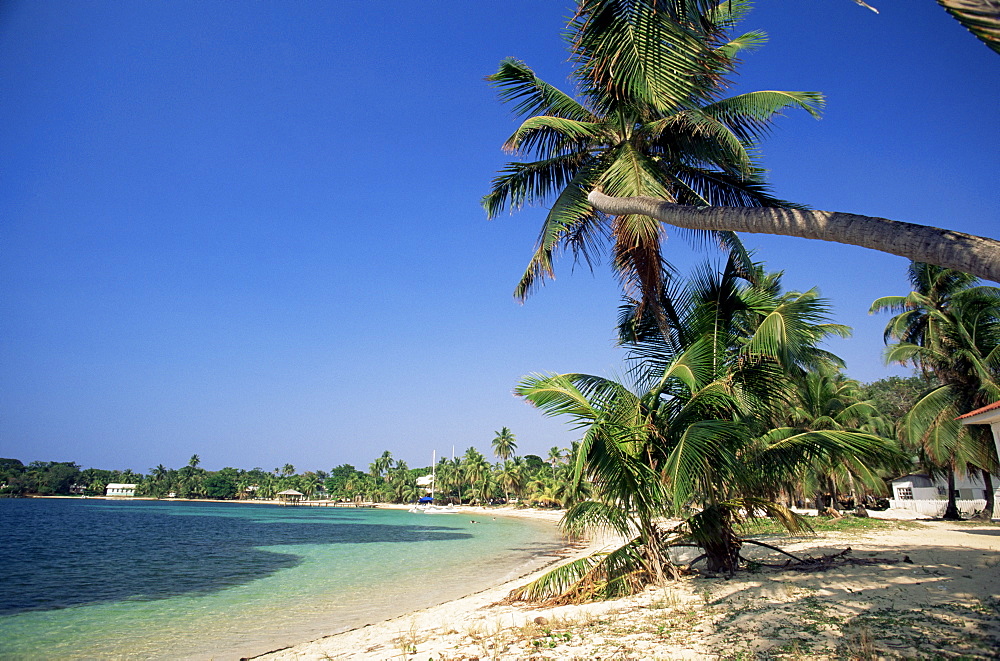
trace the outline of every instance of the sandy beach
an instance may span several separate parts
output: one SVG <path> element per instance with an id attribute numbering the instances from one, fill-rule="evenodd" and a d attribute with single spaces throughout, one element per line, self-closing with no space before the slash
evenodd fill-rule
<path id="1" fill-rule="evenodd" d="M 341 659 L 429 659 L 445 661 L 481 659 L 533 659 L 898 658 L 1000 658 L 1000 525 L 933 521 L 900 521 L 891 528 L 874 532 L 828 533 L 785 539 L 779 545 L 797 555 L 815 557 L 851 551 L 828 563 L 797 569 L 762 568 L 727 579 L 691 575 L 625 599 L 574 606 L 542 608 L 528 604 L 501 605 L 508 592 L 542 572 L 421 611 L 255 657 L 272 660 Z M 464 509 L 479 516 L 524 516 L 558 521 L 560 512 Z M 606 539 L 567 549 L 567 560 L 608 544 Z M 775 562 L 777 555 L 759 559 Z"/>

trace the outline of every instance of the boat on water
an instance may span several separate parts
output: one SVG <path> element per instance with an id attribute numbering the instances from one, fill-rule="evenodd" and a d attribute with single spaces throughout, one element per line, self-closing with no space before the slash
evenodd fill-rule
<path id="1" fill-rule="evenodd" d="M 444 506 L 433 505 L 436 483 L 436 451 L 432 452 L 432 474 L 429 476 L 430 494 L 420 498 L 415 505 L 408 510 L 411 513 L 437 514 L 450 513 L 457 513 L 460 511 L 451 504 Z M 418 483 L 422 480 L 427 478 L 419 478 Z"/>
<path id="2" fill-rule="evenodd" d="M 429 514 L 435 514 L 458 513 L 459 511 L 457 508 L 450 504 L 446 506 L 441 506 L 431 505 L 424 509 L 422 513 Z"/>

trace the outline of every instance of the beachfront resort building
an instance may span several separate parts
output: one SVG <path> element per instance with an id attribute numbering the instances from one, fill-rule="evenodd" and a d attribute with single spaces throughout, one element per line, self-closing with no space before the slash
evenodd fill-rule
<path id="1" fill-rule="evenodd" d="M 921 474 L 910 474 L 891 480 L 892 493 L 889 507 L 896 509 L 905 509 L 929 516 L 938 517 L 943 514 L 947 504 L 947 478 L 943 476 L 932 477 Z M 985 483 L 979 475 L 973 476 L 955 474 L 956 504 L 963 516 L 971 516 L 985 508 Z M 995 502 L 1000 502 L 1000 477 L 992 475 Z"/>
<path id="2" fill-rule="evenodd" d="M 947 480 L 943 475 L 932 479 L 929 475 L 918 474 L 910 474 L 892 480 L 893 499 L 898 501 L 947 500 Z M 959 499 L 968 500 L 981 500 L 985 502 L 985 485 L 980 476 L 960 475 L 956 474 L 955 479 L 956 492 Z M 1000 484 L 1000 477 L 993 475 L 992 479 L 994 487 Z M 995 488 L 996 496 L 1000 499 L 1000 489 Z"/>
<path id="3" fill-rule="evenodd" d="M 906 475 L 892 480 L 892 499 L 889 504 L 894 508 L 907 509 L 931 516 L 939 516 L 943 514 L 947 499 L 947 481 L 945 476 L 931 477 L 927 475 Z M 985 507 L 986 487 L 981 475 L 955 475 L 955 486 L 957 494 L 957 506 L 964 516 L 971 515 Z M 963 424 L 990 424 L 998 452 L 1000 456 L 1000 401 L 957 417 Z M 1000 502 L 1000 477 L 991 474 L 995 502 Z"/>
<path id="4" fill-rule="evenodd" d="M 113 483 L 109 483 L 106 488 L 106 495 L 116 497 L 134 497 L 137 484 Z"/>

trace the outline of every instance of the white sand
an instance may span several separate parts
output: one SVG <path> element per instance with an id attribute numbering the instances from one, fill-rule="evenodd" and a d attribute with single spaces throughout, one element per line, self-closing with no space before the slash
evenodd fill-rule
<path id="1" fill-rule="evenodd" d="M 780 546 L 798 554 L 817 556 L 853 548 L 849 558 L 819 572 L 765 569 L 755 573 L 741 572 L 731 579 L 691 576 L 626 599 L 576 606 L 540 609 L 525 605 L 497 605 L 512 589 L 528 582 L 528 577 L 409 615 L 264 655 L 265 659 L 437 659 L 700 659 L 765 656 L 772 658 L 912 658 L 929 657 L 1000 658 L 1000 526 L 934 522 L 908 522 L 910 528 L 845 536 L 828 535 L 781 541 Z M 557 513 L 533 512 L 520 515 L 557 518 Z"/>

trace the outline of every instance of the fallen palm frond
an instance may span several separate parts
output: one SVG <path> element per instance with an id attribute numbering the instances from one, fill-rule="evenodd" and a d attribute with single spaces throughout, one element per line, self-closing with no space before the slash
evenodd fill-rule
<path id="1" fill-rule="evenodd" d="M 677 575 L 666 554 L 652 553 L 649 547 L 636 538 L 610 552 L 598 552 L 558 567 L 532 582 L 511 592 L 508 601 L 527 601 L 542 602 L 546 607 L 621 597 L 637 593 L 650 584 L 662 579 L 662 574 L 666 572 Z M 650 563 L 650 555 L 656 556 L 656 562 Z"/>

